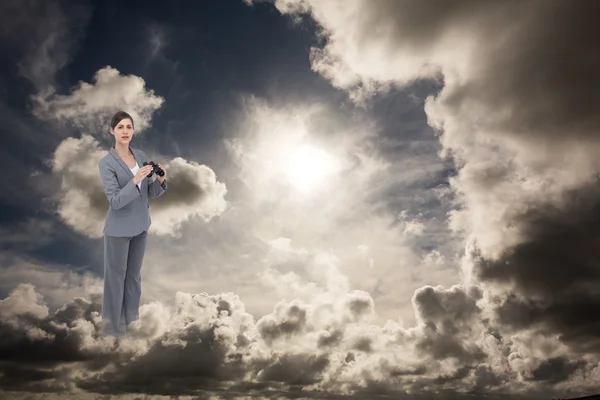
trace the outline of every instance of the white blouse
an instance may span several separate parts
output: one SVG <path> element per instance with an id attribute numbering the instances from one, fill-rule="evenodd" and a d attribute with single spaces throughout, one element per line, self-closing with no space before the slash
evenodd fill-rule
<path id="1" fill-rule="evenodd" d="M 135 176 L 139 169 L 139 166 L 136 161 L 136 164 L 134 168 L 130 168 L 130 169 L 132 172 L 134 176 Z M 138 187 L 141 191 L 141 182 L 137 184 Z"/>

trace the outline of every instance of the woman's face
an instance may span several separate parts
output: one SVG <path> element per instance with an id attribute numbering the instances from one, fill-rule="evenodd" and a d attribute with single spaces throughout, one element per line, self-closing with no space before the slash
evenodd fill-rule
<path id="1" fill-rule="evenodd" d="M 111 132 L 115 137 L 116 141 L 124 144 L 128 144 L 131 140 L 134 130 L 132 122 L 129 118 L 125 118 L 118 123 L 115 128 L 111 128 Z"/>

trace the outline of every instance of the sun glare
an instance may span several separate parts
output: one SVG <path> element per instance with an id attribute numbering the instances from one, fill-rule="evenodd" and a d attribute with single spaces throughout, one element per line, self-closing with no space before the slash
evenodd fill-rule
<path id="1" fill-rule="evenodd" d="M 306 145 L 302 145 L 292 150 L 288 153 L 282 169 L 283 174 L 287 177 L 292 185 L 298 189 L 305 192 L 312 189 L 323 181 L 323 179 L 335 171 L 336 167 L 335 158 L 328 154 L 325 150 Z"/>

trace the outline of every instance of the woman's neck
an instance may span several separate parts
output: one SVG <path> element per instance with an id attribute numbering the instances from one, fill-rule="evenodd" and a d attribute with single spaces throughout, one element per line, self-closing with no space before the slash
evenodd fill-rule
<path id="1" fill-rule="evenodd" d="M 122 157 L 128 157 L 130 154 L 130 149 L 128 145 L 121 145 L 117 143 L 116 143 L 114 147 L 118 154 Z"/>

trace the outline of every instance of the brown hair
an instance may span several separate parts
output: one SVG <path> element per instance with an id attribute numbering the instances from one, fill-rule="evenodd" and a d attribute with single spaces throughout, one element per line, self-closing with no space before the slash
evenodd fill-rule
<path id="1" fill-rule="evenodd" d="M 126 118 L 130 119 L 132 124 L 132 128 L 134 125 L 133 119 L 129 114 L 124 111 L 118 111 L 112 118 L 111 123 L 110 125 L 112 129 L 114 129 L 118 123 L 122 120 Z"/>

